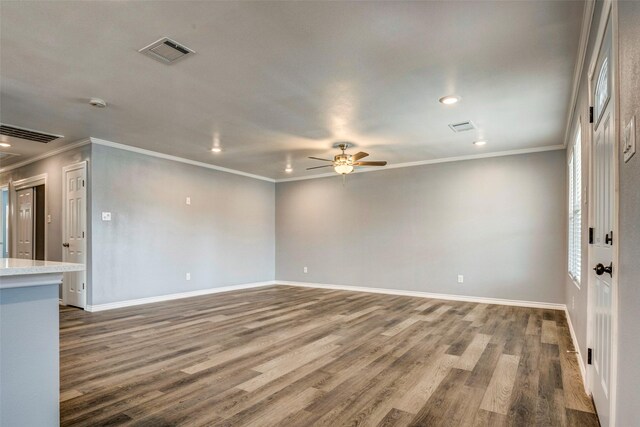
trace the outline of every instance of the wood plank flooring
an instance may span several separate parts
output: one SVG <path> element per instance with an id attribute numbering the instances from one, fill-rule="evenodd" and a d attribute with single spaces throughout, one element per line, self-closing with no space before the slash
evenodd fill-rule
<path id="1" fill-rule="evenodd" d="M 575 354 L 564 313 L 558 311 L 297 287 L 272 286 L 94 313 L 61 306 L 61 426 L 348 426 L 598 426 L 591 401 L 584 391 Z"/>

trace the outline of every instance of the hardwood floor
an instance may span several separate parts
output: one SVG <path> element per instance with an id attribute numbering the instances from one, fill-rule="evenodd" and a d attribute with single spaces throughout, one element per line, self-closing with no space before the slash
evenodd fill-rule
<path id="1" fill-rule="evenodd" d="M 133 425 L 138 426 L 208 425 L 233 426 L 340 426 L 344 425 L 391 426 L 419 425 L 426 426 L 598 426 L 591 401 L 584 392 L 575 354 L 564 314 L 558 311 L 296 287 L 273 286 L 94 313 L 61 307 L 61 426 Z"/>

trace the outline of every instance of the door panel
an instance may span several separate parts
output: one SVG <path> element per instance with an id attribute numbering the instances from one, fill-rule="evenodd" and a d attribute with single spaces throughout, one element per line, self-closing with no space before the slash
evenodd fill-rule
<path id="1" fill-rule="evenodd" d="M 86 177 L 86 166 L 83 162 L 81 166 L 63 171 L 64 181 L 64 200 L 65 204 L 63 214 L 63 260 L 67 262 L 86 264 L 86 189 L 85 185 Z M 65 304 L 84 308 L 86 303 L 86 293 L 85 272 L 64 273 L 63 284 Z"/>
<path id="2" fill-rule="evenodd" d="M 592 144 L 592 168 L 593 202 L 592 217 L 594 240 L 590 250 L 590 259 L 592 270 L 589 276 L 590 291 L 589 295 L 591 331 L 590 346 L 592 350 L 592 364 L 589 369 L 589 384 L 602 427 L 608 427 L 610 419 L 610 406 L 612 338 L 612 302 L 615 268 L 612 264 L 613 256 L 613 248 L 612 239 L 617 238 L 613 232 L 615 225 L 615 178 L 614 109 L 615 101 L 611 81 L 611 29 L 609 24 L 596 64 L 596 72 L 591 82 L 592 96 L 594 103 L 594 122 Z M 612 266 L 613 272 L 601 270 L 605 266 Z M 600 264 L 600 269 L 594 268 Z"/>
<path id="3" fill-rule="evenodd" d="M 16 244 L 17 258 L 28 259 L 33 259 L 33 234 L 34 220 L 33 211 L 34 205 L 33 188 L 16 191 L 17 203 L 17 223 Z"/>

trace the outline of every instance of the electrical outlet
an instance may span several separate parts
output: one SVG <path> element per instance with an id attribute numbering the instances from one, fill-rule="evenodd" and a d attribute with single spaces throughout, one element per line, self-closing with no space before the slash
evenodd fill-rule
<path id="1" fill-rule="evenodd" d="M 308 269 L 307 266 L 304 266 L 303 271 L 305 274 L 308 273 Z"/>
<path id="2" fill-rule="evenodd" d="M 464 281 L 464 276 L 459 274 L 457 277 L 457 282 L 459 283 L 463 283 Z"/>
<path id="3" fill-rule="evenodd" d="M 190 197 L 186 197 L 186 205 L 191 205 L 191 199 Z"/>
<path id="4" fill-rule="evenodd" d="M 111 221 L 111 212 L 102 212 L 102 221 Z"/>
<path id="5" fill-rule="evenodd" d="M 47 215 L 47 222 L 48 224 L 52 223 L 52 217 L 49 213 L 49 215 Z"/>
<path id="6" fill-rule="evenodd" d="M 186 275 L 186 279 L 187 281 L 191 280 L 191 276 L 190 272 L 187 272 Z"/>

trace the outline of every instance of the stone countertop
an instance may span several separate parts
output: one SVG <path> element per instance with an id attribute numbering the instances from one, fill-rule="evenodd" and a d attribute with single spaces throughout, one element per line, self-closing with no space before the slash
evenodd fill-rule
<path id="1" fill-rule="evenodd" d="M 83 264 L 48 261 L 42 261 L 25 259 L 9 258 L 0 258 L 0 277 L 30 275 L 38 274 L 59 273 L 79 271 L 84 271 L 85 267 Z"/>

